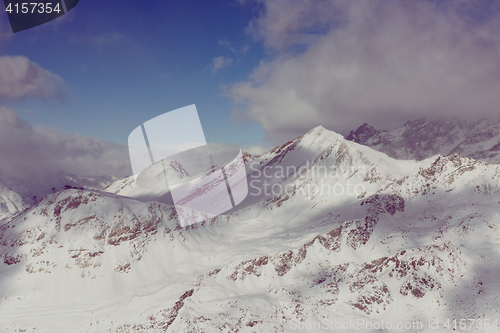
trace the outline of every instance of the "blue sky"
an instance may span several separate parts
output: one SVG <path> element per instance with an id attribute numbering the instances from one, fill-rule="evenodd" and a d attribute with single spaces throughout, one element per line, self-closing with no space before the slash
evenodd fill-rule
<path id="1" fill-rule="evenodd" d="M 69 94 L 64 103 L 54 100 L 43 101 L 26 99 L 4 103 L 33 125 L 44 124 L 67 132 L 78 133 L 118 143 L 126 143 L 128 135 L 137 125 L 164 112 L 195 103 L 208 141 L 228 141 L 243 145 L 262 144 L 263 132 L 257 124 L 235 124 L 230 118 L 233 102 L 227 97 L 223 96 L 224 88 L 244 79 L 265 55 L 262 45 L 256 42 L 245 30 L 251 19 L 257 12 L 255 5 L 242 5 L 236 1 L 151 1 L 81 0 L 77 7 L 64 16 L 48 24 L 14 34 L 5 42 L 1 50 L 3 55 L 23 55 L 41 67 L 65 79 Z M 232 58 L 231 65 L 214 71 L 213 65 L 214 57 Z"/>

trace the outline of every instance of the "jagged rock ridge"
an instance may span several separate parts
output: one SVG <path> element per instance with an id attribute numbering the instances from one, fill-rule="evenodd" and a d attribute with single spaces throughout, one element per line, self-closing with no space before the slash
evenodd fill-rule
<path id="1" fill-rule="evenodd" d="M 500 163 L 500 120 L 458 120 L 440 121 L 424 119 L 409 121 L 401 127 L 388 130 L 379 131 L 366 123 L 350 133 L 345 139 L 371 147 L 386 154 L 391 157 L 399 159 L 411 159 L 422 160 L 438 154 L 447 155 L 458 153 L 462 155 L 492 163 Z"/>

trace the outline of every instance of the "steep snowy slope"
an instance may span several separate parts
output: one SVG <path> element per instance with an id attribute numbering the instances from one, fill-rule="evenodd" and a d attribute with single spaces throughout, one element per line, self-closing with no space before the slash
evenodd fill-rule
<path id="1" fill-rule="evenodd" d="M 7 217 L 11 216 L 21 211 L 27 207 L 23 203 L 23 201 L 20 195 L 12 190 L 0 181 L 0 220 Z"/>
<path id="2" fill-rule="evenodd" d="M 379 150 L 394 158 L 403 159 L 412 159 L 421 160 L 438 154 L 447 155 L 455 153 L 493 163 L 500 163 L 500 120 L 486 120 L 474 121 L 470 120 L 440 121 L 422 119 L 408 122 L 401 127 L 389 130 L 378 131 L 366 123 L 348 135 L 347 139 Z"/>
<path id="3" fill-rule="evenodd" d="M 169 204 L 141 201 L 114 193 L 71 189 L 49 195 L 35 206 L 0 224 L 0 325 L 8 331 L 45 332 L 284 332 L 353 331 L 341 326 L 353 320 L 394 326 L 382 331 L 399 332 L 398 323 L 415 325 L 409 331 L 438 331 L 427 328 L 428 320 L 439 321 L 441 332 L 446 319 L 474 318 L 489 319 L 490 324 L 500 317 L 498 264 L 500 260 L 500 230 L 498 209 L 500 205 L 500 167 L 457 155 L 433 158 L 418 162 L 395 160 L 368 147 L 344 140 L 342 136 L 319 127 L 261 156 L 245 156 L 250 192 L 246 200 L 234 211 L 182 229 L 176 222 L 175 210 Z M 355 329 L 362 332 L 381 331 L 367 326 L 360 326 Z M 133 184 L 126 194 L 135 196 Z M 472 326 L 469 331 L 485 331 Z"/>
<path id="4" fill-rule="evenodd" d="M 104 191 L 138 199 L 142 201 L 149 201 L 153 200 L 171 203 L 171 198 L 168 184 L 165 183 L 165 176 L 164 172 L 168 174 L 168 178 L 174 179 L 185 180 L 189 179 L 190 177 L 189 173 L 185 170 L 181 164 L 176 161 L 171 161 L 170 163 L 166 164 L 162 162 L 153 165 L 143 172 L 139 180 L 143 184 L 139 185 L 136 181 L 136 177 L 133 175 L 124 179 L 116 181 L 106 187 Z M 147 177 L 147 179 L 142 179 L 143 177 Z"/>

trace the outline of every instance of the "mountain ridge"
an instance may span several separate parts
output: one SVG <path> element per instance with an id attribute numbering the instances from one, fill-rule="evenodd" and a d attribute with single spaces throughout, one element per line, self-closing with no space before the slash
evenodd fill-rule
<path id="1" fill-rule="evenodd" d="M 292 324 L 327 320 L 416 321 L 426 323 L 431 319 L 453 316 L 459 318 L 494 317 L 499 315 L 498 288 L 499 278 L 493 268 L 498 261 L 500 250 L 500 227 L 498 223 L 498 207 L 500 200 L 500 167 L 457 154 L 433 157 L 420 161 L 396 160 L 370 148 L 345 139 L 338 134 L 319 127 L 260 156 L 245 156 L 250 194 L 240 207 L 230 212 L 184 228 L 176 220 L 174 208 L 167 203 L 135 199 L 132 187 L 128 197 L 113 192 L 114 186 L 107 191 L 70 189 L 50 194 L 35 205 L 0 223 L 0 281 L 0 325 L 11 330 L 37 330 L 41 332 L 153 332 L 159 331 L 286 332 L 294 330 Z M 264 193 L 264 184 L 281 191 Z"/>
<path id="2" fill-rule="evenodd" d="M 481 120 L 432 120 L 423 118 L 415 121 L 409 121 L 400 127 L 387 130 L 378 130 L 366 123 L 351 132 L 345 139 L 368 146 L 385 153 L 389 156 L 399 159 L 412 159 L 421 160 L 438 154 L 445 155 L 456 153 L 492 163 L 500 163 L 500 120 L 485 119 Z"/>

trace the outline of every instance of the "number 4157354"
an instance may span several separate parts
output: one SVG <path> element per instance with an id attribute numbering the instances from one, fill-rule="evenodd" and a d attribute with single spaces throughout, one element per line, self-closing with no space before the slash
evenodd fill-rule
<path id="1" fill-rule="evenodd" d="M 6 9 L 7 13 L 37 13 L 42 14 L 44 13 L 49 14 L 53 12 L 57 13 L 61 12 L 60 3 L 56 3 L 54 7 L 52 7 L 52 3 L 20 3 L 22 4 L 17 3 L 13 5 L 10 2 Z"/>

